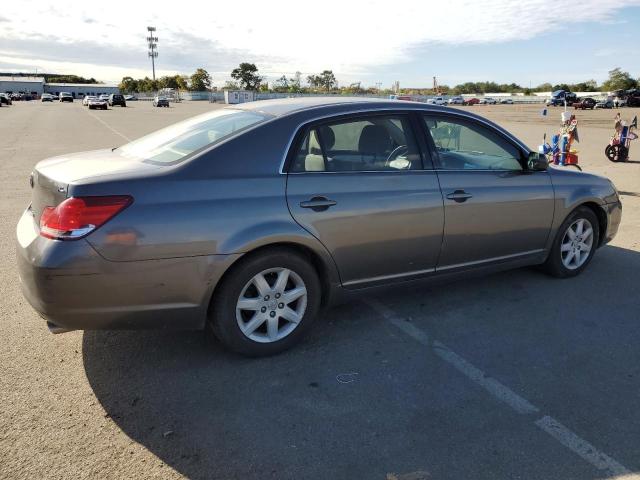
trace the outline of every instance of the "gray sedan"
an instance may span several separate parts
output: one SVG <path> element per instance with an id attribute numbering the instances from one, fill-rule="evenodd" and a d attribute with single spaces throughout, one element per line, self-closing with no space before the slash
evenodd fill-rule
<path id="1" fill-rule="evenodd" d="M 208 325 L 228 348 L 247 355 L 268 355 L 284 350 L 302 338 L 321 308 L 338 299 L 391 284 L 413 281 L 439 283 L 449 279 L 531 265 L 541 265 L 551 276 L 574 277 L 586 268 L 599 248 L 615 236 L 621 217 L 621 202 L 610 180 L 590 174 L 547 167 L 546 161 L 501 127 L 468 112 L 420 103 L 356 99 L 307 98 L 255 102 L 213 111 L 159 131 L 118 148 L 60 156 L 40 162 L 31 174 L 32 200 L 17 225 L 17 257 L 24 296 L 56 333 L 73 329 L 160 328 L 201 329 Z"/>

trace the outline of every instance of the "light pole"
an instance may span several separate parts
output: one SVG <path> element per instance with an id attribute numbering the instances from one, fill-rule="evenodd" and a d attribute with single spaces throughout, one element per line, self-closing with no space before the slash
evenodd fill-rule
<path id="1" fill-rule="evenodd" d="M 155 82 L 155 59 L 158 55 L 157 48 L 158 37 L 155 36 L 156 28 L 152 26 L 148 26 L 147 29 L 150 35 L 147 37 L 148 47 L 149 48 L 148 55 L 151 58 L 152 62 L 153 79 Z"/>

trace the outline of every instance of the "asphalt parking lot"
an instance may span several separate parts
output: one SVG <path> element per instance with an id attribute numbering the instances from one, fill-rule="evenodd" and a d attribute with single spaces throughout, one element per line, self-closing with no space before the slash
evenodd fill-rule
<path id="1" fill-rule="evenodd" d="M 77 101 L 72 104 L 21 102 L 0 110 L 0 218 L 4 227 L 0 238 L 0 478 L 31 478 L 400 479 L 640 479 L 640 140 L 631 145 L 631 162 L 612 165 L 602 154 L 612 132 L 614 110 L 578 112 L 580 161 L 585 171 L 609 175 L 623 195 L 623 222 L 614 243 L 600 249 L 585 274 L 570 280 L 554 280 L 531 268 L 429 288 L 410 286 L 366 297 L 329 309 L 302 345 L 276 357 L 249 360 L 226 352 L 213 340 L 199 332 L 75 332 L 54 336 L 21 296 L 14 259 L 14 226 L 30 198 L 28 174 L 38 160 L 58 154 L 113 146 L 217 106 L 200 101 L 155 109 L 148 102 L 131 102 L 128 107 L 90 112 Z M 533 147 L 558 127 L 561 108 L 550 108 L 548 117 L 540 116 L 541 106 L 496 105 L 467 107 L 501 124 Z M 629 121 L 640 109 L 620 109 Z"/>

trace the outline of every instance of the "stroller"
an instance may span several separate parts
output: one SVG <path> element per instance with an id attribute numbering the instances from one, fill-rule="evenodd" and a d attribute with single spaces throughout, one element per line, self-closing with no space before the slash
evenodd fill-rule
<path id="1" fill-rule="evenodd" d="M 618 113 L 615 118 L 615 132 L 605 150 L 605 154 L 608 160 L 615 162 L 623 162 L 628 160 L 630 144 L 631 140 L 635 140 L 639 136 L 633 131 L 637 129 L 637 116 L 635 116 L 631 124 L 627 126 L 625 121 L 621 120 L 620 113 Z"/>

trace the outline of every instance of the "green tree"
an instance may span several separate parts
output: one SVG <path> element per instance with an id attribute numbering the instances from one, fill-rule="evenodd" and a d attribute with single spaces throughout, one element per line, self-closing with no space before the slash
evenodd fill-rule
<path id="1" fill-rule="evenodd" d="M 288 79 L 287 79 L 285 75 L 282 75 L 279 79 L 274 82 L 273 86 L 273 90 L 277 92 L 288 92 L 290 88 L 290 84 Z"/>
<path id="2" fill-rule="evenodd" d="M 325 70 L 318 75 L 310 75 L 306 78 L 311 88 L 323 89 L 327 91 L 331 91 L 335 87 L 337 83 L 335 76 L 331 70 Z"/>
<path id="3" fill-rule="evenodd" d="M 631 77 L 629 73 L 623 71 L 619 68 L 616 68 L 608 72 L 610 77 L 602 85 L 602 89 L 609 91 L 621 90 L 625 90 L 637 87 L 638 83 L 635 79 Z"/>
<path id="4" fill-rule="evenodd" d="M 158 84 L 157 80 L 153 80 L 148 77 L 143 78 L 145 79 L 140 79 L 137 81 L 138 87 L 137 91 L 142 92 L 153 92 L 158 90 Z"/>
<path id="5" fill-rule="evenodd" d="M 225 86 L 221 89 L 226 90 L 240 90 L 240 85 L 237 83 L 239 82 L 231 81 L 226 81 Z"/>
<path id="6" fill-rule="evenodd" d="M 46 82 L 55 83 L 71 83 L 76 84 L 80 83 L 91 84 L 95 84 L 100 83 L 94 78 L 85 78 L 80 76 L 74 75 L 55 75 L 45 74 L 44 76 Z"/>
<path id="7" fill-rule="evenodd" d="M 288 80 L 289 86 L 289 91 L 292 93 L 300 93 L 302 90 L 302 76 L 301 72 L 297 71 L 296 71 L 293 77 Z"/>
<path id="8" fill-rule="evenodd" d="M 249 90 L 259 90 L 260 84 L 264 81 L 262 77 L 258 75 L 258 69 L 255 64 L 243 62 L 239 64 L 239 67 L 235 68 L 231 73 L 231 77 L 238 82 L 242 89 Z"/>
<path id="9" fill-rule="evenodd" d="M 177 82 L 174 76 L 163 76 L 158 79 L 158 85 L 160 89 L 167 88 L 171 88 L 176 89 L 178 88 L 177 83 Z"/>
<path id="10" fill-rule="evenodd" d="M 186 90 L 188 89 L 188 85 L 189 77 L 184 75 L 176 75 L 175 78 L 178 86 L 177 88 L 181 90 Z"/>
<path id="11" fill-rule="evenodd" d="M 121 92 L 138 92 L 138 81 L 129 76 L 125 76 L 127 77 L 123 77 L 118 87 Z"/>
<path id="12" fill-rule="evenodd" d="M 204 68 L 199 68 L 190 76 L 190 90 L 195 91 L 205 91 L 211 88 L 212 79 L 208 72 Z"/>
<path id="13" fill-rule="evenodd" d="M 545 83 L 541 84 L 534 88 L 534 91 L 543 92 L 553 91 L 553 86 L 552 84 L 547 82 L 548 83 Z"/>

